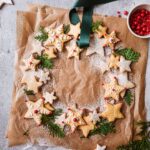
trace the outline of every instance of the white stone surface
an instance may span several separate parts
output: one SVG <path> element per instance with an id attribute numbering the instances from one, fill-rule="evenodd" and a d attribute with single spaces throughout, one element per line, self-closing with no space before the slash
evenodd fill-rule
<path id="1" fill-rule="evenodd" d="M 7 141 L 5 137 L 5 133 L 7 126 L 9 112 L 11 104 L 12 87 L 13 79 L 13 67 L 15 54 L 16 46 L 15 42 L 16 32 L 16 11 L 19 10 L 27 10 L 27 3 L 37 3 L 46 4 L 57 7 L 70 8 L 74 5 L 75 0 L 14 0 L 14 5 L 5 5 L 0 11 L 0 150 L 19 150 L 23 149 L 24 146 L 20 146 L 11 148 L 8 148 L 7 143 Z M 116 15 L 116 11 L 130 10 L 132 7 L 138 4 L 143 3 L 148 3 L 150 4 L 149 0 L 120 0 L 115 2 L 95 7 L 95 12 L 98 13 L 110 15 Z M 146 100 L 146 105 L 150 110 L 150 101 L 149 104 L 150 98 L 148 92 L 149 90 L 150 92 L 150 67 L 147 67 L 146 82 L 146 92 L 145 96 Z M 148 113 L 148 119 L 150 119 L 150 111 Z M 149 59 L 148 61 L 148 66 L 150 66 L 150 61 Z M 38 150 L 43 149 L 38 147 Z M 149 58 L 150 60 L 150 55 L 149 53 Z M 34 148 L 29 149 L 33 150 Z"/>

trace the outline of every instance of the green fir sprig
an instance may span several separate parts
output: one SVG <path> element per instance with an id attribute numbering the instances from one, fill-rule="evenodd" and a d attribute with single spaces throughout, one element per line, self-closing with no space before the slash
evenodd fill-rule
<path id="1" fill-rule="evenodd" d="M 32 90 L 30 90 L 24 89 L 24 93 L 27 95 L 35 95 L 34 91 Z"/>
<path id="2" fill-rule="evenodd" d="M 64 33 L 67 34 L 70 30 L 70 25 L 68 24 L 66 25 L 64 25 L 63 29 L 64 27 Z"/>
<path id="3" fill-rule="evenodd" d="M 99 26 L 103 24 L 102 23 L 101 21 L 95 21 L 97 22 L 93 22 L 92 25 L 92 32 L 94 32 L 98 31 Z"/>
<path id="4" fill-rule="evenodd" d="M 133 51 L 133 49 L 131 48 L 125 48 L 123 49 L 119 49 L 115 50 L 115 54 L 123 56 L 126 60 L 129 60 L 133 62 L 137 62 L 140 56 L 140 53 L 138 52 Z"/>
<path id="5" fill-rule="evenodd" d="M 44 27 L 40 27 L 39 30 L 39 34 L 33 38 L 35 38 L 35 39 L 40 41 L 43 42 L 47 40 L 48 38 L 48 34 L 44 29 Z"/>
<path id="6" fill-rule="evenodd" d="M 57 117 L 57 116 L 61 115 L 62 111 L 61 109 L 59 109 L 55 110 L 51 115 L 45 115 L 43 114 L 41 119 L 42 121 L 42 125 L 46 127 L 49 131 L 49 133 L 53 136 L 60 137 L 58 138 L 62 138 L 66 135 L 65 134 L 62 128 L 55 123 L 54 122 Z"/>
<path id="7" fill-rule="evenodd" d="M 115 132 L 115 126 L 113 122 L 108 122 L 107 120 L 103 119 L 102 120 L 96 123 L 96 127 L 94 129 L 90 131 L 89 136 L 89 137 L 94 135 L 98 135 L 96 134 L 106 136 L 107 134 Z"/>
<path id="8" fill-rule="evenodd" d="M 130 106 L 132 101 L 133 101 L 133 96 L 130 90 L 127 90 L 125 94 L 124 99 L 127 105 Z"/>
<path id="9" fill-rule="evenodd" d="M 44 54 L 40 56 L 39 55 L 35 58 L 39 60 L 40 60 L 40 66 L 43 68 L 51 69 L 53 67 L 53 63 L 51 59 L 49 58 L 48 57 L 46 54 Z"/>
<path id="10" fill-rule="evenodd" d="M 142 139 L 141 140 L 137 140 L 131 141 L 126 145 L 122 145 L 118 147 L 117 146 L 117 150 L 150 150 L 150 132 L 149 130 L 150 126 L 150 122 L 143 122 L 141 121 L 136 124 L 139 126 L 140 126 L 141 131 L 137 134 L 140 135 Z"/>

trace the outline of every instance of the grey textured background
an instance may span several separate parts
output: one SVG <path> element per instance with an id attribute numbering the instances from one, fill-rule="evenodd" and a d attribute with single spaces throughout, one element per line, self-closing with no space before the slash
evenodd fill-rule
<path id="1" fill-rule="evenodd" d="M 7 147 L 7 141 L 5 137 L 5 131 L 6 131 L 9 114 L 11 103 L 12 86 L 13 80 L 13 68 L 15 53 L 15 47 L 16 26 L 15 21 L 16 23 L 16 11 L 19 10 L 27 10 L 27 4 L 30 3 L 37 3 L 46 4 L 57 7 L 70 8 L 76 0 L 14 0 L 14 5 L 7 6 L 5 5 L 0 11 L 0 150 L 18 150 L 22 149 L 23 146 L 18 147 L 10 148 Z M 142 3 L 149 3 L 150 5 L 150 0 L 121 0 L 109 4 L 103 5 L 96 7 L 95 12 L 98 13 L 110 15 L 116 15 L 116 11 L 120 10 L 121 11 L 125 10 L 129 10 L 136 5 Z M 149 90 L 150 92 L 150 78 L 149 80 L 150 74 L 150 53 L 148 63 L 146 78 L 146 100 L 147 108 L 149 108 L 150 110 L 150 101 L 149 104 L 150 98 L 148 92 Z M 150 113 L 148 113 L 148 119 L 150 119 Z M 39 147 L 38 150 L 40 149 Z"/>

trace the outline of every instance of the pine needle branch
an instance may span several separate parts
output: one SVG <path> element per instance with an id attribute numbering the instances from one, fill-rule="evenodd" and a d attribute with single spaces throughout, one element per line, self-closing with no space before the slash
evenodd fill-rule
<path id="1" fill-rule="evenodd" d="M 39 32 L 39 33 L 36 37 L 35 35 L 35 39 L 40 41 L 43 42 L 47 40 L 48 38 L 48 34 L 44 29 L 44 27 L 40 27 Z"/>
<path id="2" fill-rule="evenodd" d="M 102 119 L 101 121 L 97 122 L 95 129 L 92 130 L 89 134 L 89 136 L 92 136 L 97 134 L 106 136 L 106 135 L 110 133 L 115 132 L 115 127 L 114 123 L 110 122 L 106 121 L 108 120 Z"/>
<path id="3" fill-rule="evenodd" d="M 53 66 L 52 60 L 48 58 L 49 57 L 45 54 L 40 56 L 39 57 L 38 55 L 36 59 L 40 60 L 40 66 L 43 68 L 51 69 Z"/>
<path id="4" fill-rule="evenodd" d="M 130 90 L 127 90 L 125 94 L 124 99 L 128 106 L 130 106 L 132 101 L 134 100 L 132 98 L 133 96 Z"/>
<path id="5" fill-rule="evenodd" d="M 101 24 L 102 26 L 102 22 L 100 21 L 95 21 L 97 22 L 93 22 L 92 25 L 92 32 L 96 32 L 98 29 Z"/>
<path id="6" fill-rule="evenodd" d="M 70 30 L 70 25 L 68 24 L 66 25 L 64 25 L 64 33 L 67 34 Z"/>
<path id="7" fill-rule="evenodd" d="M 125 48 L 123 49 L 119 49 L 115 50 L 115 54 L 123 56 L 126 60 L 129 60 L 133 62 L 137 62 L 140 56 L 140 53 L 133 51 L 133 49 L 131 48 Z"/>

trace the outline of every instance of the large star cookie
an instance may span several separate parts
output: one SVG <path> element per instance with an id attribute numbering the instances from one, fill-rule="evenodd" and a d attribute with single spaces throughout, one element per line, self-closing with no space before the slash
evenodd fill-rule
<path id="1" fill-rule="evenodd" d="M 104 47 L 103 47 L 105 40 L 103 39 L 96 38 L 98 37 L 95 35 L 94 36 L 91 40 L 90 43 L 90 47 L 87 48 L 86 54 L 87 56 L 91 55 L 95 53 L 99 54 L 99 56 L 103 58 L 104 56 Z"/>
<path id="2" fill-rule="evenodd" d="M 107 29 L 108 28 L 101 25 L 99 25 L 98 30 L 94 31 L 98 34 L 99 39 L 100 38 L 106 35 L 107 33 L 106 34 Z"/>
<path id="3" fill-rule="evenodd" d="M 39 92 L 38 91 L 38 89 L 41 85 L 42 86 L 43 83 L 39 81 L 36 80 L 35 76 L 35 72 L 31 71 L 26 71 L 23 73 L 23 77 L 21 81 L 22 84 L 26 84 L 27 86 L 27 90 L 31 90 L 35 93 Z"/>
<path id="4" fill-rule="evenodd" d="M 77 111 L 70 108 L 67 113 L 66 120 L 66 124 L 70 126 L 71 130 L 71 133 L 75 131 L 75 130 L 78 126 L 85 125 L 85 122 L 82 117 L 81 113 Z"/>
<path id="5" fill-rule="evenodd" d="M 76 24 L 77 25 L 70 24 L 70 30 L 68 34 L 71 35 L 73 35 L 75 39 L 77 39 L 79 35 L 81 30 L 80 27 L 80 23 Z"/>
<path id="6" fill-rule="evenodd" d="M 79 59 L 80 51 L 81 53 L 83 49 L 79 48 L 76 43 L 71 43 L 73 44 L 66 47 L 68 52 L 68 58 L 76 57 L 74 58 Z"/>
<path id="7" fill-rule="evenodd" d="M 109 34 L 106 34 L 105 37 L 106 40 L 104 46 L 109 46 L 113 51 L 115 48 L 115 44 L 119 42 L 121 40 L 117 38 L 116 35 L 115 31 L 113 31 Z"/>
<path id="8" fill-rule="evenodd" d="M 71 36 L 64 34 L 64 32 L 63 25 L 58 26 L 56 29 L 49 28 L 48 30 L 47 28 L 48 34 L 48 39 L 44 42 L 44 46 L 48 47 L 49 46 L 54 46 L 57 50 L 61 52 L 63 49 L 64 43 L 70 40 L 71 40 Z"/>
<path id="9" fill-rule="evenodd" d="M 90 131 L 94 129 L 94 123 L 92 122 L 90 117 L 89 116 L 85 116 L 83 119 L 85 120 L 86 124 L 87 125 L 82 125 L 79 127 L 81 130 L 85 138 L 86 137 L 87 137 Z"/>
<path id="10" fill-rule="evenodd" d="M 44 114 L 51 114 L 51 111 L 47 110 L 44 106 L 43 100 L 41 99 L 37 100 L 36 102 L 28 101 L 26 103 L 28 109 L 26 113 L 25 114 L 24 118 L 32 119 L 32 117 L 39 126 L 41 123 L 41 115 Z"/>
<path id="11" fill-rule="evenodd" d="M 98 144 L 97 145 L 97 146 L 95 150 L 106 150 L 106 146 L 105 145 L 101 146 Z"/>
<path id="12" fill-rule="evenodd" d="M 122 56 L 121 55 L 120 60 L 118 65 L 120 69 L 120 72 L 126 72 L 124 71 L 130 72 L 131 71 L 130 64 L 131 66 L 131 61 L 127 60 Z"/>
<path id="13" fill-rule="evenodd" d="M 114 105 L 107 103 L 106 106 L 106 110 L 100 114 L 101 117 L 106 118 L 107 118 L 109 122 L 115 121 L 115 119 L 116 119 L 119 118 L 117 119 L 124 118 L 123 114 L 120 112 L 121 106 L 122 108 L 122 103 L 119 103 Z"/>
<path id="14" fill-rule="evenodd" d="M 24 64 L 23 68 L 22 66 L 23 70 L 27 70 L 32 69 L 30 70 L 35 70 L 37 65 L 40 63 L 40 60 L 35 59 L 33 55 L 29 55 L 31 56 L 28 58 L 23 60 Z"/>
<path id="15" fill-rule="evenodd" d="M 119 56 L 116 56 L 112 54 L 109 59 L 109 68 L 112 69 L 112 68 L 117 69 L 119 66 Z"/>
<path id="16" fill-rule="evenodd" d="M 113 78 L 110 83 L 104 84 L 105 94 L 104 93 L 104 98 L 108 99 L 111 98 L 117 101 L 119 101 L 120 93 L 124 90 L 126 89 L 122 86 L 120 85 L 119 85 L 116 78 Z"/>

